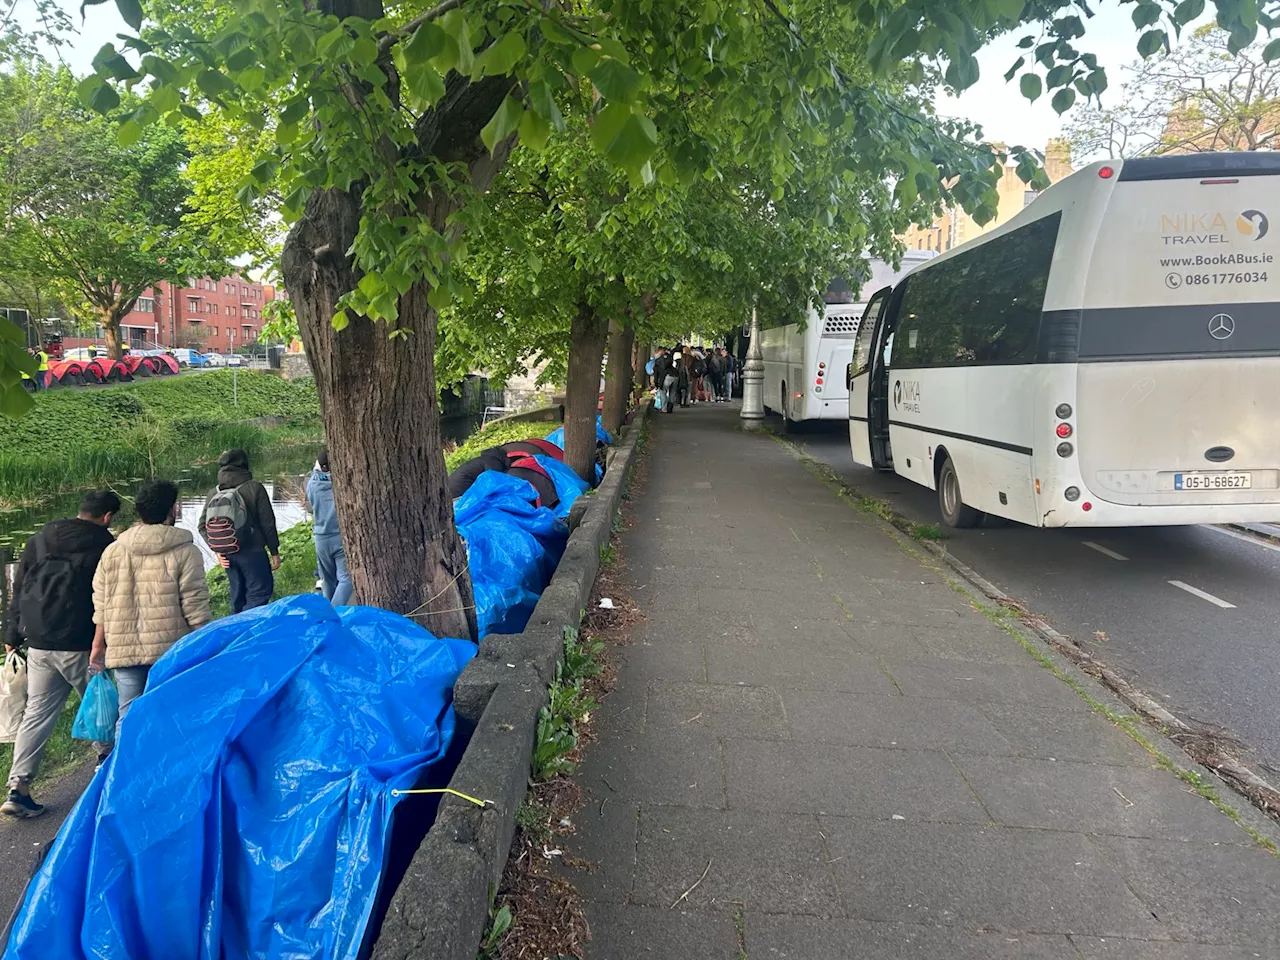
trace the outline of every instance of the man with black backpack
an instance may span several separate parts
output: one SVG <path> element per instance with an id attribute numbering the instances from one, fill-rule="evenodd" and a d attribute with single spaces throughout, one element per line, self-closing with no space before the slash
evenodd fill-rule
<path id="1" fill-rule="evenodd" d="M 28 700 L 16 738 L 6 800 L 0 811 L 8 816 L 26 818 L 40 815 L 45 809 L 30 797 L 30 787 L 37 774 L 46 747 L 72 688 L 83 696 L 87 681 L 91 646 L 95 632 L 92 581 L 103 552 L 115 540 L 107 528 L 122 504 L 117 494 L 107 490 L 88 493 L 76 518 L 51 521 L 28 540 L 15 574 L 4 642 L 8 651 L 23 645 L 27 647 Z M 111 744 L 95 744 L 101 761 Z"/>
<path id="2" fill-rule="evenodd" d="M 280 567 L 279 540 L 271 499 L 262 483 L 253 479 L 246 452 L 240 449 L 230 449 L 219 458 L 218 485 L 209 495 L 198 522 L 198 531 L 215 553 L 229 578 L 232 614 L 269 603 L 274 590 L 273 571 Z"/>

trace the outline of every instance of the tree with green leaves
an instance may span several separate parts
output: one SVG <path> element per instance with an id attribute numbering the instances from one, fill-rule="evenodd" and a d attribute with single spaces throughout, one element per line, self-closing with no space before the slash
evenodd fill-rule
<path id="1" fill-rule="evenodd" d="M 1182 44 L 1131 65 L 1131 78 L 1114 98 L 1104 98 L 1105 107 L 1094 102 L 1075 112 L 1065 131 L 1075 156 L 1121 158 L 1173 153 L 1274 149 L 1280 137 L 1280 63 L 1267 61 L 1267 46 L 1258 42 L 1236 51 L 1231 50 L 1231 35 L 1212 23 L 1199 28 Z"/>
<path id="2" fill-rule="evenodd" d="M 122 356 L 121 321 L 145 291 L 162 280 L 178 281 L 218 269 L 226 261 L 201 225 L 189 223 L 191 186 L 185 170 L 192 158 L 180 125 L 155 125 L 122 142 L 117 134 L 119 114 L 102 118 L 79 103 L 75 80 L 66 69 L 35 62 L 19 64 L 0 76 L 0 192 L 6 218 L 0 230 L 0 269 L 65 305 L 75 318 L 101 324 L 110 356 Z"/>
<path id="3" fill-rule="evenodd" d="M 956 90 L 973 84 L 978 70 L 974 54 L 990 37 L 1029 26 L 1035 62 L 1014 67 L 1052 89 L 1059 109 L 1106 86 L 1095 59 L 1075 49 L 1088 9 L 1083 0 L 802 0 L 725 5 L 717 0 L 529 2 L 525 0 L 454 0 L 386 6 L 379 0 L 213 0 L 189 12 L 116 0 L 124 19 L 139 32 L 80 89 L 86 103 L 111 109 L 116 84 L 147 90 L 146 100 L 120 126 L 127 139 L 157 121 L 214 110 L 271 133 L 276 146 L 253 167 L 255 183 L 279 186 L 291 229 L 283 252 L 283 274 L 316 377 L 330 444 L 346 545 L 358 594 L 366 601 L 417 615 L 438 632 L 463 636 L 474 628 L 464 550 L 453 527 L 439 439 L 434 362 L 438 312 L 462 292 L 452 264 L 477 200 L 516 148 L 540 151 L 563 120 L 563 99 L 589 91 L 591 144 L 630 184 L 715 177 L 727 166 L 750 168 L 781 201 L 801 144 L 839 143 L 845 170 L 833 170 L 831 187 L 848 172 L 892 180 L 897 204 L 940 198 L 986 217 L 994 210 L 991 151 L 977 144 L 971 125 L 939 121 L 890 79 L 902 63 L 918 82 L 935 69 Z M 1135 0 L 1143 19 L 1140 50 L 1161 43 L 1199 0 Z M 1275 22 L 1252 0 L 1216 0 L 1221 18 L 1241 48 Z"/>

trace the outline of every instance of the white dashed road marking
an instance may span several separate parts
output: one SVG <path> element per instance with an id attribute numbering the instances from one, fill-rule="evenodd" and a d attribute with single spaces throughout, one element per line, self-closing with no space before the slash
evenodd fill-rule
<path id="1" fill-rule="evenodd" d="M 1082 541 L 1083 545 L 1114 559 L 1120 561 L 1126 561 L 1128 558 L 1112 550 L 1094 542 L 1088 541 Z"/>
<path id="2" fill-rule="evenodd" d="M 1235 605 L 1181 581 L 1175 580 L 1169 580 L 1168 583 L 1193 595 L 1210 602 L 1222 608 L 1234 609 Z"/>

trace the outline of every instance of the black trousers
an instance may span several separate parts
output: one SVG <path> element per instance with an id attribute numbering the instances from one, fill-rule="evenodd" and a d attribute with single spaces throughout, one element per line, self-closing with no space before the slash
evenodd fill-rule
<path id="1" fill-rule="evenodd" d="M 231 609 L 234 614 L 269 603 L 274 590 L 274 579 L 268 556 L 261 548 L 232 554 L 229 558 L 230 564 L 227 570 L 230 588 Z"/>

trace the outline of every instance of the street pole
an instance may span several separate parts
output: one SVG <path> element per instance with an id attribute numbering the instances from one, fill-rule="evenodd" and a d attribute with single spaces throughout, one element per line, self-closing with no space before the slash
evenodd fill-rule
<path id="1" fill-rule="evenodd" d="M 743 398 L 740 419 L 751 422 L 764 420 L 763 387 L 764 371 L 757 311 L 753 305 L 749 331 L 749 346 L 742 372 Z"/>

